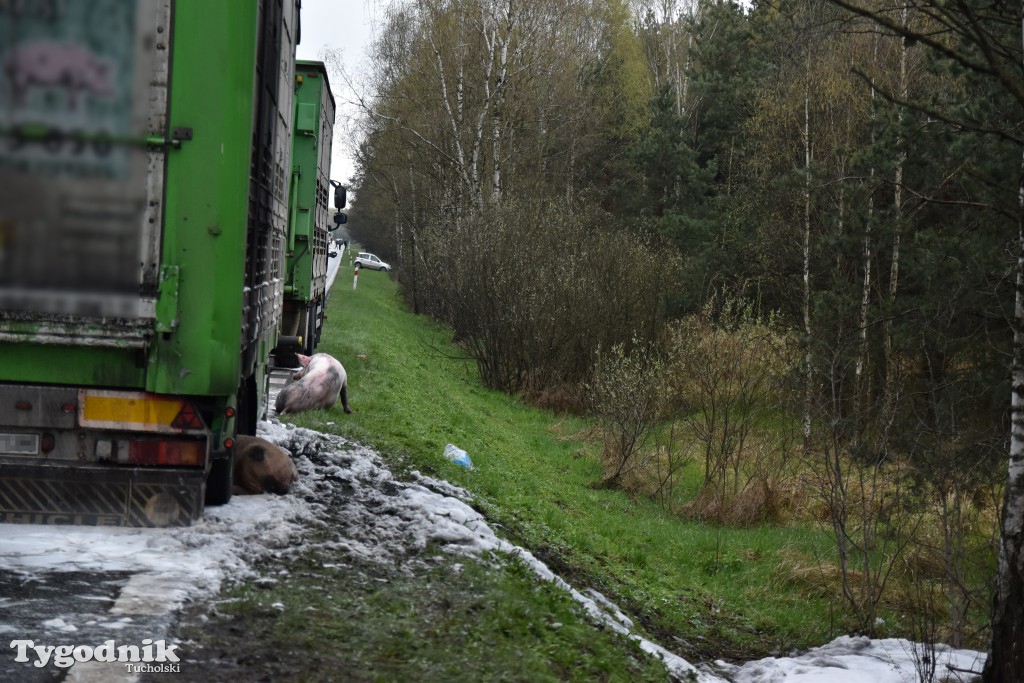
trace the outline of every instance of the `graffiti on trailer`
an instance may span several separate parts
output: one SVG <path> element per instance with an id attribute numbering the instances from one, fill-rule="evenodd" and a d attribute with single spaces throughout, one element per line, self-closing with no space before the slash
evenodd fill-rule
<path id="1" fill-rule="evenodd" d="M 110 62 L 100 58 L 84 46 L 73 43 L 47 40 L 19 44 L 7 53 L 4 66 L 12 92 L 15 106 L 23 106 L 26 101 L 26 92 L 33 86 L 63 89 L 66 93 L 66 100 L 70 109 L 77 109 L 82 92 L 108 97 L 115 94 L 112 76 L 113 68 Z"/>
<path id="2" fill-rule="evenodd" d="M 63 13 L 68 0 L 0 0 L 0 14 L 6 14 L 16 17 L 33 17 L 51 21 L 57 20 Z"/>
<path id="3" fill-rule="evenodd" d="M 158 217 L 147 208 L 161 196 L 162 153 L 145 144 L 161 133 L 165 122 L 167 77 L 166 37 L 169 31 L 171 0 L 0 0 L 0 311 L 44 310 L 51 317 L 69 314 L 97 317 L 118 314 L 104 299 L 102 309 L 94 308 L 98 290 L 138 301 L 140 270 L 152 266 L 154 236 L 159 231 Z M 43 289 L 59 293 L 59 297 L 27 301 L 21 292 Z M 61 310 L 62 302 L 75 302 L 74 310 Z M 111 206 L 126 207 L 113 214 L 105 209 Z M 90 295 L 84 299 L 71 296 L 79 291 Z"/>
<path id="4" fill-rule="evenodd" d="M 74 176 L 127 177 L 128 168 L 123 151 L 112 151 L 102 141 L 126 136 L 144 138 L 139 122 L 145 120 L 133 91 L 147 80 L 137 71 L 157 26 L 142 27 L 137 22 L 146 0 L 0 0 L 0 139 L 0 160 L 8 169 L 13 165 L 46 174 L 57 168 L 74 168 Z"/>

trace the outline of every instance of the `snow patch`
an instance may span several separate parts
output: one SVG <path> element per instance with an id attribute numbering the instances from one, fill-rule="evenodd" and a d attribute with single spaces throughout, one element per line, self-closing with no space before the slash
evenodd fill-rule
<path id="1" fill-rule="evenodd" d="M 866 637 L 842 636 L 825 645 L 798 656 L 762 659 L 737 666 L 717 662 L 734 683 L 780 683 L 785 682 L 816 683 L 916 683 L 919 679 L 916 661 L 933 655 L 927 647 L 902 639 L 873 640 Z M 970 681 L 980 676 L 987 655 L 971 650 L 956 650 L 938 643 L 934 648 L 934 680 L 951 681 Z"/>
<path id="2" fill-rule="evenodd" d="M 209 508 L 192 527 L 168 529 L 134 529 L 115 527 L 80 527 L 53 525 L 0 525 L 0 569 L 38 576 L 50 572 L 93 571 L 135 573 L 112 610 L 114 614 L 148 613 L 154 614 L 170 612 L 188 599 L 215 594 L 227 577 L 248 577 L 252 560 L 283 547 L 301 534 L 314 515 L 310 505 L 299 496 L 235 496 L 227 506 Z"/>
<path id="3" fill-rule="evenodd" d="M 228 579 L 253 579 L 274 583 L 274 577 L 257 577 L 251 566 L 264 556 L 301 551 L 310 530 L 329 527 L 331 540 L 318 542 L 318 547 L 398 567 L 429 559 L 422 551 L 432 546 L 454 555 L 482 557 L 496 551 L 520 559 L 540 578 L 566 590 L 595 621 L 635 641 L 645 651 L 661 659 L 675 678 L 712 683 L 727 680 L 705 668 L 697 669 L 691 663 L 633 632 L 633 621 L 597 590 L 577 591 L 530 552 L 497 536 L 481 514 L 468 504 L 472 496 L 462 488 L 413 472 L 411 483 L 396 480 L 376 452 L 340 438 L 274 421 L 259 424 L 259 434 L 291 451 L 301 476 L 288 496 L 237 496 L 227 505 L 208 509 L 192 527 L 172 529 L 139 529 L 54 526 L 0 525 L 0 569 L 30 574 L 39 582 L 49 572 L 85 571 L 133 572 L 111 609 L 109 617 L 96 625 L 115 631 L 131 625 L 134 617 L 168 614 L 188 600 L 215 595 Z M 799 656 L 764 659 L 738 666 L 717 662 L 716 670 L 737 683 L 903 683 L 917 680 L 913 644 L 903 640 L 844 637 Z M 965 681 L 982 668 L 985 654 L 936 646 L 937 675 Z M 77 628 L 60 617 L 43 623 L 47 629 L 71 632 Z M 0 623 L 0 634 L 16 630 Z M 10 600 L 0 597 L 0 604 L 10 608 Z M 333 566 L 346 566 L 343 556 Z"/>
<path id="4" fill-rule="evenodd" d="M 74 625 L 67 623 L 62 618 L 55 618 L 42 622 L 43 627 L 49 630 L 55 630 L 65 632 L 74 632 L 78 630 Z"/>

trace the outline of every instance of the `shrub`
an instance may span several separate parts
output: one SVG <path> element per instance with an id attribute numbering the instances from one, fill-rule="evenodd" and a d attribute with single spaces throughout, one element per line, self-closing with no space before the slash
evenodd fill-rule
<path id="1" fill-rule="evenodd" d="M 486 207 L 482 212 L 445 226 L 433 225 L 420 241 L 424 269 L 432 278 L 430 312 L 452 326 L 458 343 L 475 359 L 482 380 L 491 388 L 550 400 L 562 395 L 570 405 L 579 399 L 577 388 L 587 380 L 596 349 L 631 343 L 632 338 L 654 339 L 664 323 L 664 294 L 672 290 L 678 261 L 640 234 L 626 239 L 604 226 L 608 215 L 557 201 L 510 201 Z"/>
<path id="2" fill-rule="evenodd" d="M 592 379 L 586 386 L 588 411 L 599 419 L 604 435 L 601 459 L 605 482 L 609 485 L 620 485 L 623 477 L 631 475 L 641 481 L 646 477 L 645 470 L 651 455 L 645 450 L 661 415 L 662 381 L 664 362 L 653 350 L 634 340 L 631 352 L 627 352 L 624 344 L 618 344 L 607 351 L 599 350 L 596 356 Z M 634 484 L 628 487 L 634 489 L 638 487 Z"/>
<path id="3" fill-rule="evenodd" d="M 717 311 L 711 302 L 700 315 L 684 319 L 670 330 L 668 342 L 670 361 L 667 368 L 668 410 L 683 423 L 700 450 L 704 469 L 703 486 L 696 500 L 687 505 L 691 514 L 733 524 L 749 524 L 780 520 L 794 504 L 786 480 L 792 473 L 794 442 L 791 420 L 785 416 L 784 379 L 797 358 L 791 338 L 768 316 L 758 315 L 751 304 L 729 299 Z"/>

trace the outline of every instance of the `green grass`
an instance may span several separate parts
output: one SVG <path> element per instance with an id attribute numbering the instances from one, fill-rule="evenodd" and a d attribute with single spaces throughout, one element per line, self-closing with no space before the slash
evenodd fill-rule
<path id="1" fill-rule="evenodd" d="M 203 671 L 203 680 L 344 681 L 665 681 L 665 671 L 660 663 L 620 636 L 593 628 L 567 593 L 533 577 L 521 564 L 510 562 L 494 568 L 473 561 L 428 563 L 400 572 L 376 566 L 335 564 L 322 552 L 289 564 L 274 580 L 242 584 L 229 591 L 210 612 L 181 629 L 177 635 L 184 642 L 182 671 Z"/>
<path id="2" fill-rule="evenodd" d="M 585 420 L 558 417 L 481 386 L 473 362 L 462 357 L 448 330 L 405 309 L 388 274 L 363 270 L 355 292 L 340 278 L 330 299 L 325 334 L 319 349 L 338 358 L 348 370 L 351 415 L 343 414 L 340 406 L 289 417 L 290 422 L 362 441 L 380 451 L 399 472 L 415 469 L 453 482 L 471 491 L 497 531 L 531 550 L 571 583 L 599 590 L 629 612 L 642 631 L 670 649 L 692 658 L 742 658 L 824 642 L 850 628 L 839 620 L 840 596 L 817 595 L 779 570 L 779 551 L 812 567 L 816 556 L 830 555 L 829 535 L 803 526 L 731 529 L 678 519 L 653 502 L 595 485 L 602 475 L 595 455 L 585 442 L 559 439 L 559 434 L 573 434 L 590 426 Z M 470 472 L 443 459 L 445 443 L 452 443 L 468 451 L 476 468 Z"/>

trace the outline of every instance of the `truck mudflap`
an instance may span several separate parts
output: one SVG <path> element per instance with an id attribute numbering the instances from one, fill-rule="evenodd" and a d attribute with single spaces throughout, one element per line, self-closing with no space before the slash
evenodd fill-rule
<path id="1" fill-rule="evenodd" d="M 141 527 L 188 526 L 199 517 L 203 509 L 204 473 L 203 469 L 159 469 L 100 466 L 77 466 L 73 468 L 40 464 L 2 463 L 0 467 L 0 522 L 13 523 L 90 525 Z"/>

